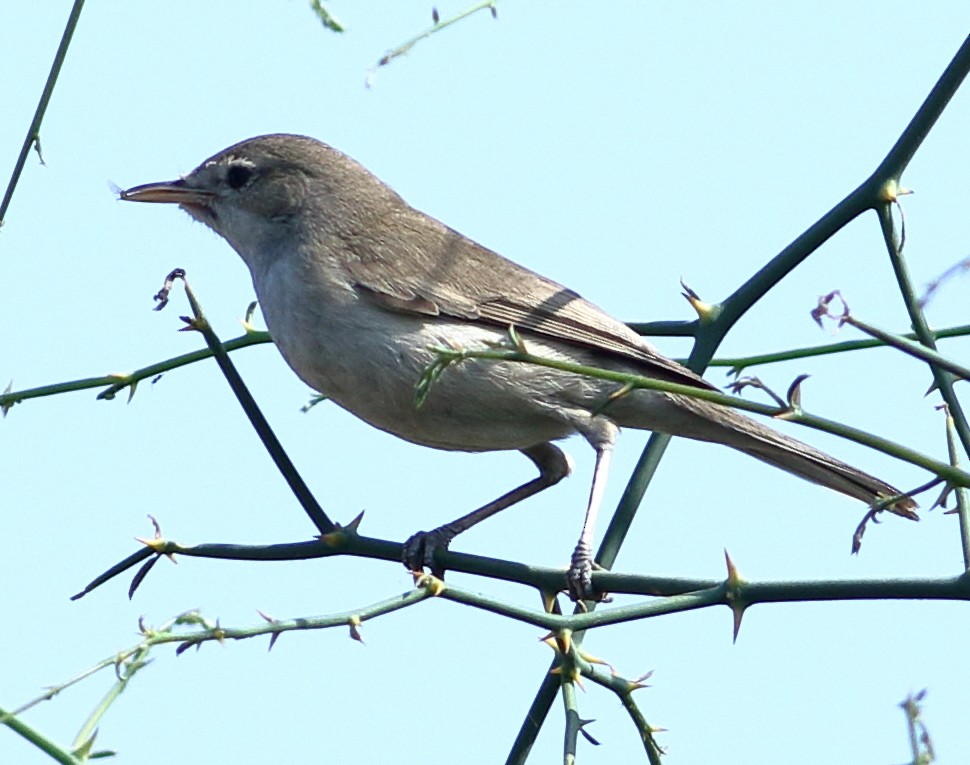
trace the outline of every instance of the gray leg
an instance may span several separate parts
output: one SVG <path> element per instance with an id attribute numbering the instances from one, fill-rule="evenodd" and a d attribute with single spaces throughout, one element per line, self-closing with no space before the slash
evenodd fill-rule
<path id="1" fill-rule="evenodd" d="M 539 476 L 489 503 L 452 522 L 428 532 L 417 532 L 405 542 L 402 556 L 405 567 L 412 571 L 418 571 L 429 568 L 434 576 L 443 577 L 445 569 L 435 562 L 435 550 L 447 549 L 449 544 L 457 535 L 506 508 L 534 495 L 555 484 L 570 474 L 571 468 L 568 458 L 562 450 L 550 443 L 543 443 L 520 451 L 535 464 L 539 471 Z"/>
<path id="2" fill-rule="evenodd" d="M 588 505 L 580 538 L 572 555 L 567 577 L 568 592 L 573 601 L 588 600 L 603 600 L 603 594 L 597 595 L 593 590 L 591 576 L 593 570 L 592 545 L 596 521 L 607 483 L 609 468 L 613 451 L 613 440 L 595 446 L 596 450 L 596 461 Z"/>

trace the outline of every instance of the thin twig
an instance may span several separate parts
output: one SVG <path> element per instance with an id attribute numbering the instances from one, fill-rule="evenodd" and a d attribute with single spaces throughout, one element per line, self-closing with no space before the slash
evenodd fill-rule
<path id="1" fill-rule="evenodd" d="M 85 0 L 75 0 L 46 82 L 13 171 L 0 205 L 0 228 L 4 224 L 5 216 L 31 148 L 36 145 L 39 153 L 40 127 L 75 30 Z"/>
<path id="2" fill-rule="evenodd" d="M 495 18 L 496 12 L 497 0 L 487 0 L 479 2 L 452 17 L 442 20 L 438 18 L 435 10 L 432 26 L 385 53 L 368 72 L 365 83 L 368 88 L 372 86 L 378 69 L 387 65 L 392 61 L 409 53 L 417 43 L 482 10 L 489 9 Z"/>

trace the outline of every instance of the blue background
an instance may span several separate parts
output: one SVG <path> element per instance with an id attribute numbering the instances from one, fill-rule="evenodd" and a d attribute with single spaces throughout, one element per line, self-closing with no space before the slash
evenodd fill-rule
<path id="1" fill-rule="evenodd" d="M 497 21 L 484 12 L 422 43 L 363 84 L 381 53 L 430 25 L 430 5 L 368 2 L 332 5 L 349 31 L 339 36 L 322 29 L 305 3 L 88 3 L 42 128 L 43 168 L 32 154 L 0 235 L 0 382 L 19 388 L 131 369 L 200 347 L 201 337 L 177 331 L 184 301 L 155 314 L 151 298 L 172 266 L 184 267 L 218 333 L 231 338 L 253 294 L 246 270 L 223 241 L 173 208 L 119 204 L 109 188 L 175 178 L 225 146 L 252 135 L 280 131 L 312 134 L 357 158 L 415 205 L 484 244 L 575 289 L 624 320 L 691 319 L 680 278 L 711 303 L 720 300 L 865 178 L 888 151 L 967 34 L 970 9 L 964 2 L 913 3 L 501 3 Z M 73 604 L 67 597 L 150 534 L 147 512 L 177 541 L 280 542 L 307 539 L 313 531 L 268 460 L 213 362 L 175 371 L 140 387 L 130 405 L 84 392 L 22 403 L 0 425 L 0 705 L 11 708 L 137 640 L 137 618 L 154 624 L 195 606 L 225 626 L 260 623 L 256 608 L 280 618 L 360 607 L 411 587 L 401 566 L 355 558 L 268 564 L 181 559 L 177 568 L 162 560 L 131 603 L 120 580 Z M 365 624 L 363 647 L 340 630 L 284 636 L 270 655 L 262 639 L 175 656 L 161 649 L 101 725 L 98 746 L 117 750 L 125 762 L 212 760 L 502 762 L 551 657 L 537 629 L 439 600 Z M 728 609 L 709 609 L 590 633 L 585 646 L 629 677 L 656 671 L 637 699 L 675 763 L 903 762 L 909 755 L 904 717 L 896 705 L 908 693 L 929 687 L 925 718 L 943 762 L 966 761 L 965 713 L 970 667 L 960 648 L 968 621 L 964 603 L 849 602 L 760 606 L 749 611 L 735 646 Z M 618 560 L 617 570 L 721 578 L 725 547 L 749 580 L 953 575 L 962 570 L 956 519 L 935 510 L 918 525 L 892 518 L 870 530 L 859 558 L 847 553 L 862 506 L 720 447 L 674 441 Z M 310 394 L 268 344 L 233 357 L 280 438 L 327 511 L 344 522 L 366 509 L 363 533 L 398 540 L 461 514 L 533 475 L 519 454 L 449 455 L 401 443 L 327 404 L 299 413 Z M 874 215 L 866 215 L 837 235 L 745 317 L 721 349 L 731 356 L 829 342 L 808 315 L 818 295 L 841 288 L 857 316 L 900 332 L 908 327 Z M 777 390 L 807 372 L 803 403 L 809 410 L 884 435 L 945 460 L 943 422 L 925 368 L 888 350 L 792 362 L 755 370 Z M 959 92 L 905 174 L 908 260 L 920 285 L 968 255 L 968 142 L 970 93 Z M 584 442 L 566 444 L 578 463 L 573 478 L 461 537 L 455 549 L 546 565 L 565 565 L 579 530 L 593 459 Z M 5 72 L 0 139 L 0 178 L 8 176 L 50 66 L 71 3 L 10 4 L 0 25 L 0 69 Z M 582 746 L 587 763 L 642 762 L 637 735 L 614 697 L 592 686 L 579 703 L 602 747 Z M 26 721 L 66 744 L 112 680 L 106 673 L 30 713 Z M 790 426 L 789 431 L 903 487 L 925 482 L 925 472 L 847 442 Z M 934 327 L 965 323 L 967 280 L 955 277 L 927 308 Z M 622 436 L 606 501 L 615 504 L 647 435 L 630 431 Z M 561 758 L 561 705 L 557 702 L 534 751 L 535 763 Z M 50 761 L 9 731 L 0 731 L 0 761 L 30 764 Z M 538 607 L 533 592 L 454 574 L 453 583 Z M 665 353 L 686 356 L 687 340 L 659 339 Z M 967 341 L 947 341 L 945 351 L 965 359 Z"/>

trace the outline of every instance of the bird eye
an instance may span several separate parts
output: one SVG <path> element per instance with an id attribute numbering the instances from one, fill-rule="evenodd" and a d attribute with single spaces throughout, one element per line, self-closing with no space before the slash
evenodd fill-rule
<path id="1" fill-rule="evenodd" d="M 243 187 L 251 178 L 253 174 L 252 168 L 242 164 L 233 164 L 229 166 L 226 175 L 226 181 L 230 188 L 237 190 Z"/>

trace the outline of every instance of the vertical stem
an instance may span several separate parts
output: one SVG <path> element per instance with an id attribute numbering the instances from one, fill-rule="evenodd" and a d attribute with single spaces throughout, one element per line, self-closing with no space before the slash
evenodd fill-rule
<path id="1" fill-rule="evenodd" d="M 970 572 L 970 503 L 967 489 L 963 487 L 956 487 L 955 492 L 957 500 L 957 510 L 959 519 L 962 548 L 965 571 Z M 960 463 L 954 429 L 954 419 L 947 408 L 946 413 L 946 429 L 948 450 L 951 464 L 958 467 Z"/>
<path id="2" fill-rule="evenodd" d="M 891 263 L 914 331 L 919 341 L 927 347 L 936 350 L 935 338 L 927 323 L 908 268 L 900 250 L 891 210 L 891 204 L 887 202 L 876 208 Z M 948 407 L 965 453 L 970 454 L 970 427 L 953 387 L 953 375 L 933 364 L 929 364 L 935 383 Z"/>

